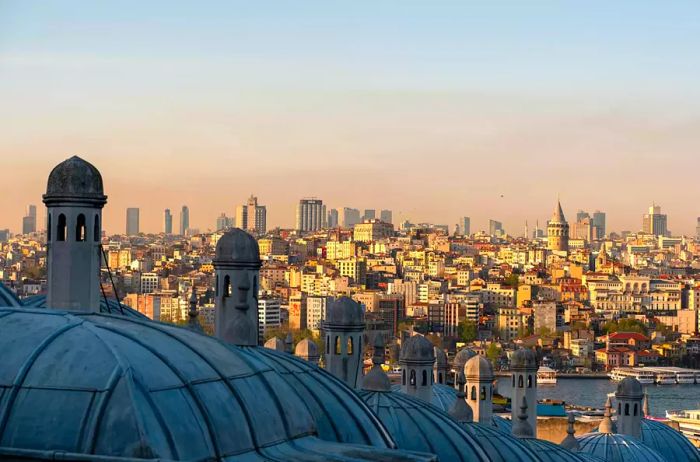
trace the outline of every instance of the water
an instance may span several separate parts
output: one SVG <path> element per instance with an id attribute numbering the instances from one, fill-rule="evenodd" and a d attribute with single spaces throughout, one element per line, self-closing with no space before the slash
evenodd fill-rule
<path id="1" fill-rule="evenodd" d="M 569 404 L 603 408 L 608 394 L 616 390 L 617 383 L 606 379 L 565 379 L 559 378 L 556 386 L 538 386 L 538 399 L 553 399 L 562 400 Z M 651 415 L 664 418 L 666 410 L 689 409 L 700 409 L 700 384 L 689 384 L 685 385 L 649 385 L 645 387 L 649 397 L 649 404 Z M 500 377 L 498 381 L 498 391 L 501 395 L 511 397 L 512 389 L 510 378 Z"/>

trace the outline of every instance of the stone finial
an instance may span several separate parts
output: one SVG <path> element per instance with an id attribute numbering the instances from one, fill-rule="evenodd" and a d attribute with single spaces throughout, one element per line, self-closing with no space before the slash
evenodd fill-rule
<path id="1" fill-rule="evenodd" d="M 465 396 L 464 387 L 466 380 L 464 372 L 460 371 L 457 375 L 456 383 L 457 387 L 456 399 L 449 411 L 449 413 L 455 420 L 461 424 L 469 423 L 473 421 L 473 411 L 470 406 L 466 403 Z"/>
<path id="2" fill-rule="evenodd" d="M 287 334 L 287 335 L 284 342 L 284 351 L 288 353 L 293 353 L 293 337 L 291 333 L 291 332 Z"/>
<path id="3" fill-rule="evenodd" d="M 524 395 L 520 406 L 520 412 L 517 416 L 517 421 L 513 423 L 512 428 L 512 433 L 514 437 L 521 438 L 534 438 L 533 429 L 528 420 L 528 407 L 527 400 Z"/>
<path id="4" fill-rule="evenodd" d="M 580 448 L 578 441 L 575 437 L 575 429 L 574 425 L 576 420 L 573 412 L 569 412 L 567 422 L 567 435 L 564 439 L 560 444 L 563 447 L 573 452 L 578 452 Z"/>
<path id="5" fill-rule="evenodd" d="M 610 397 L 608 397 L 605 404 L 605 410 L 603 419 L 598 428 L 599 433 L 614 433 L 614 426 L 611 418 L 612 416 L 612 405 Z"/>
<path id="6" fill-rule="evenodd" d="M 374 348 L 372 359 L 373 366 L 371 369 L 362 381 L 362 390 L 388 392 L 391 390 L 391 384 L 388 377 L 381 367 L 384 362 L 385 350 L 385 346 L 384 341 L 381 335 L 375 335 L 373 348 Z"/>
<path id="7" fill-rule="evenodd" d="M 643 407 L 643 413 L 644 417 L 650 417 L 651 413 L 650 415 L 649 404 L 648 394 L 645 390 L 644 396 Z"/>
<path id="8" fill-rule="evenodd" d="M 203 332 L 202 327 L 198 319 L 198 309 L 197 305 L 198 303 L 196 291 L 196 287 L 192 286 L 191 294 L 189 300 L 188 323 L 188 328 L 195 331 L 199 332 Z"/>

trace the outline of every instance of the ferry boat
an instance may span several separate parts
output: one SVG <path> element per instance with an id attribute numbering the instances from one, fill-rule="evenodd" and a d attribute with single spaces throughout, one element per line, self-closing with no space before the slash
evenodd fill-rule
<path id="1" fill-rule="evenodd" d="M 655 376 L 654 372 L 640 368 L 629 367 L 627 368 L 614 368 L 608 375 L 612 381 L 621 381 L 627 377 L 635 377 L 642 385 L 651 385 L 655 383 Z"/>
<path id="2" fill-rule="evenodd" d="M 656 371 L 655 369 L 654 373 L 655 377 L 655 383 L 659 385 L 669 385 L 676 384 L 676 376 L 675 372 L 662 370 Z"/>
<path id="3" fill-rule="evenodd" d="M 541 366 L 537 372 L 537 385 L 556 385 L 557 381 L 557 375 L 556 371 L 550 368 L 545 366 Z"/>
<path id="4" fill-rule="evenodd" d="M 666 417 L 670 420 L 677 423 L 681 432 L 697 446 L 700 445 L 700 410 L 678 410 L 676 411 L 666 411 Z"/>

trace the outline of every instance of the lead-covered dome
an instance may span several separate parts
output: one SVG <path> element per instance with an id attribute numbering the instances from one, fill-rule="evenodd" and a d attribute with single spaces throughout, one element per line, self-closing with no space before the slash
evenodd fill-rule
<path id="1" fill-rule="evenodd" d="M 538 455 L 538 459 L 542 462 L 587 462 L 588 460 L 585 456 L 569 451 L 561 446 L 548 441 L 534 438 L 524 438 L 520 440 Z"/>
<path id="2" fill-rule="evenodd" d="M 464 348 L 458 352 L 455 356 L 453 360 L 453 366 L 456 373 L 459 373 L 460 371 L 464 371 L 464 367 L 468 360 L 477 355 L 477 353 L 473 350 L 468 348 Z"/>
<path id="3" fill-rule="evenodd" d="M 478 380 L 491 382 L 494 378 L 493 369 L 489 360 L 482 356 L 478 355 L 469 360 L 466 364 L 464 370 L 465 376 L 467 380 Z"/>
<path id="4" fill-rule="evenodd" d="M 246 268 L 251 268 L 255 269 L 259 268 L 261 264 L 258 244 L 254 237 L 240 228 L 233 228 L 226 232 L 217 242 L 213 263 L 215 267 Z"/>
<path id="5" fill-rule="evenodd" d="M 48 178 L 47 189 L 43 199 L 47 206 L 50 201 L 81 200 L 93 201 L 104 204 L 107 200 L 104 194 L 103 181 L 100 172 L 93 165 L 77 156 L 74 156 L 55 166 Z"/>
<path id="6" fill-rule="evenodd" d="M 618 398 L 641 400 L 644 396 L 644 392 L 641 383 L 636 378 L 632 377 L 625 377 L 622 381 L 618 383 L 617 387 L 616 396 Z"/>
<path id="7" fill-rule="evenodd" d="M 399 362 L 402 363 L 411 363 L 409 364 L 420 363 L 433 364 L 435 361 L 434 346 L 427 338 L 422 335 L 415 335 L 406 339 L 403 343 L 400 351 Z"/>
<path id="8" fill-rule="evenodd" d="M 5 352 L 0 373 L 0 415 L 6 416 L 0 431 L 0 454 L 42 458 L 57 451 L 67 458 L 120 457 L 139 459 L 196 460 L 316 460 L 319 452 L 331 461 L 353 457 L 368 461 L 377 450 L 385 457 L 409 457 L 396 451 L 386 452 L 394 443 L 374 415 L 354 393 L 331 375 L 290 355 L 256 347 L 237 347 L 177 326 L 100 314 L 72 314 L 55 310 L 39 310 L 23 308 L 0 308 L 0 350 Z M 357 443 L 350 447 L 336 442 Z M 356 444 L 374 445 L 366 449 Z"/>
<path id="9" fill-rule="evenodd" d="M 633 437 L 620 434 L 591 432 L 578 438 L 581 453 L 587 453 L 609 462 L 669 462 L 657 452 L 644 444 L 639 440 Z"/>
<path id="10" fill-rule="evenodd" d="M 480 442 L 481 447 L 487 452 L 490 462 L 503 462 L 520 461 L 524 462 L 533 461 L 540 462 L 540 460 L 534 452 L 520 440 L 507 433 L 504 433 L 492 427 L 478 423 L 473 422 L 462 424 L 462 426 L 465 430 Z"/>
<path id="11" fill-rule="evenodd" d="M 453 387 L 444 384 L 434 383 L 431 388 L 431 404 L 441 410 L 448 413 L 457 399 L 457 390 Z M 401 392 L 401 384 L 395 384 L 390 387 L 393 392 Z"/>
<path id="12" fill-rule="evenodd" d="M 668 461 L 677 461 L 700 462 L 700 451 L 680 432 L 662 422 L 644 418 L 641 422 L 641 441 L 647 446 L 655 450 L 664 457 Z"/>
<path id="13" fill-rule="evenodd" d="M 328 305 L 327 310 L 326 319 L 324 323 L 329 326 L 338 327 L 360 327 L 364 328 L 364 312 L 361 304 L 348 297 L 344 296 L 331 301 Z"/>
<path id="14" fill-rule="evenodd" d="M 513 353 L 511 360 L 511 368 L 522 369 L 537 369 L 537 363 L 536 356 L 533 350 L 526 348 L 520 348 Z"/>

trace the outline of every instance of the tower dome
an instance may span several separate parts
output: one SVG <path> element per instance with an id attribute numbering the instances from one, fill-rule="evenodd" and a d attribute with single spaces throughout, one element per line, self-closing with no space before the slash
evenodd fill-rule
<path id="1" fill-rule="evenodd" d="M 317 364 L 320 358 L 320 355 L 316 343 L 308 338 L 304 338 L 296 345 L 295 349 L 294 354 L 298 357 L 314 364 Z"/>
<path id="2" fill-rule="evenodd" d="M 641 383 L 636 378 L 632 377 L 627 377 L 618 383 L 617 388 L 616 394 L 615 394 L 617 398 L 625 398 L 643 400 L 644 396 L 644 392 Z"/>
<path id="3" fill-rule="evenodd" d="M 258 269 L 261 265 L 259 251 L 259 247 L 254 237 L 248 233 L 238 228 L 233 228 L 225 233 L 217 242 L 215 253 L 215 257 L 213 262 L 215 266 L 219 266 Z"/>
<path id="4" fill-rule="evenodd" d="M 520 348 L 513 353 L 511 360 L 511 368 L 537 368 L 537 363 L 536 356 L 533 350 L 526 348 Z"/>
<path id="5" fill-rule="evenodd" d="M 428 339 L 421 335 L 414 335 L 405 340 L 401 348 L 399 361 L 403 362 L 423 364 L 428 362 L 432 365 L 435 361 L 435 356 L 433 344 Z"/>
<path id="6" fill-rule="evenodd" d="M 580 449 L 579 454 L 589 454 L 599 458 L 607 462 L 668 462 L 661 454 L 647 446 L 637 439 L 626 435 L 597 432 L 593 432 L 578 437 Z"/>
<path id="7" fill-rule="evenodd" d="M 325 324 L 329 326 L 337 325 L 347 327 L 359 326 L 364 328 L 364 312 L 361 304 L 358 303 L 348 297 L 340 297 L 340 298 L 328 304 Z"/>
<path id="8" fill-rule="evenodd" d="M 293 357 L 255 347 L 232 346 L 182 327 L 99 314 L 75 314 L 54 310 L 35 310 L 24 308 L 0 308 L 0 351 L 6 351 L 0 371 L 0 389 L 9 390 L 0 401 L 0 414 L 5 416 L 0 432 L 0 455 L 44 459 L 60 452 L 65 459 L 194 460 L 228 461 L 233 459 L 260 460 L 317 460 L 322 453 L 325 460 L 375 460 L 377 451 L 388 459 L 416 460 L 410 456 L 387 449 L 395 444 L 361 400 L 331 376 Z M 343 427 L 332 430 L 339 425 L 335 418 L 342 419 Z M 337 442 L 357 443 L 348 447 Z"/>
<path id="9" fill-rule="evenodd" d="M 73 201 L 98 203 L 104 205 L 107 198 L 104 194 L 102 177 L 99 171 L 93 165 L 77 156 L 73 156 L 56 166 L 51 172 L 48 178 L 46 194 L 43 196 L 44 202 L 48 205 L 53 202 L 68 202 Z"/>
<path id="10" fill-rule="evenodd" d="M 493 369 L 490 361 L 483 356 L 477 355 L 466 363 L 464 370 L 467 381 L 470 377 L 476 379 L 480 378 L 483 380 L 493 381 L 494 378 Z"/>
<path id="11" fill-rule="evenodd" d="M 464 348 L 458 352 L 455 356 L 453 360 L 453 367 L 457 375 L 460 371 L 464 371 L 464 367 L 468 360 L 477 355 L 477 353 L 473 350 L 468 348 Z"/>

